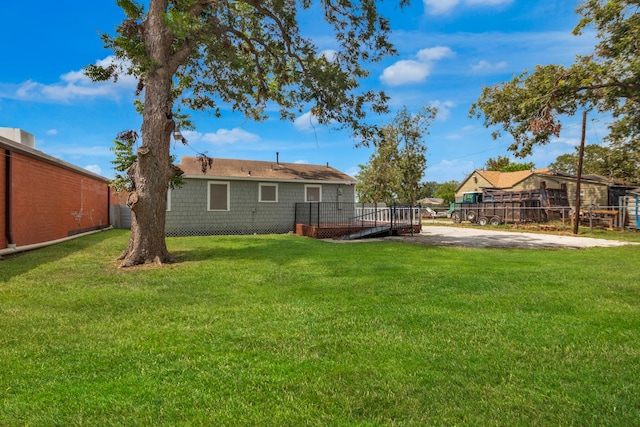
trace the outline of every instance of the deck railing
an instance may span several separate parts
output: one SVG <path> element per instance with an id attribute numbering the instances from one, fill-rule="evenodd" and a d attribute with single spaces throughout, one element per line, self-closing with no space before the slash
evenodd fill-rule
<path id="1" fill-rule="evenodd" d="M 381 204 L 334 202 L 320 202 L 318 203 L 296 203 L 295 223 L 321 228 L 354 227 L 374 227 L 388 225 L 393 228 L 410 227 L 421 224 L 421 216 L 420 207 L 402 206 L 398 205 L 388 206 Z"/>

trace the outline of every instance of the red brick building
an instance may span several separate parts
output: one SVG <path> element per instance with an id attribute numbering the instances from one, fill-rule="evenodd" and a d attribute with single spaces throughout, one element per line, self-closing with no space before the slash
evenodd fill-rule
<path id="1" fill-rule="evenodd" d="M 26 144 L 0 136 L 0 253 L 30 245 L 48 242 L 109 226 L 109 205 L 110 191 L 107 179 L 82 168 L 60 160 L 32 148 L 33 136 L 22 132 L 27 138 Z"/>

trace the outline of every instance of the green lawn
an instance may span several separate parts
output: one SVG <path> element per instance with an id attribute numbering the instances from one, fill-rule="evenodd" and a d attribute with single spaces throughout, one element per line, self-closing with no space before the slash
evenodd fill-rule
<path id="1" fill-rule="evenodd" d="M 114 259 L 127 243 L 126 232 L 108 231 L 0 261 L 0 425 L 147 425 L 539 425 L 640 425 L 640 247 L 600 248 L 585 250 L 500 250 L 427 247 L 396 242 L 330 243 L 294 236 L 193 237 L 168 239 L 169 248 L 180 262 L 171 266 L 119 270 Z"/>

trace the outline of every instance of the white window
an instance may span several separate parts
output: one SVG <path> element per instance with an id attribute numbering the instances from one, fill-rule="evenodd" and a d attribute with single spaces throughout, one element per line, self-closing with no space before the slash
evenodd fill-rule
<path id="1" fill-rule="evenodd" d="M 166 209 L 167 211 L 171 211 L 171 188 L 169 188 L 167 192 L 166 199 Z"/>
<path id="2" fill-rule="evenodd" d="M 321 202 L 321 186 L 319 185 L 305 185 L 305 202 Z"/>
<path id="3" fill-rule="evenodd" d="M 259 202 L 278 202 L 278 188 L 277 184 L 259 183 Z"/>
<path id="4" fill-rule="evenodd" d="M 229 182 L 209 182 L 208 191 L 208 211 L 229 211 Z"/>

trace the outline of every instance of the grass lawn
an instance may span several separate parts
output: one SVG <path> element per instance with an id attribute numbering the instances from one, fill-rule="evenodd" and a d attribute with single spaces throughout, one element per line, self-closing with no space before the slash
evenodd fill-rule
<path id="1" fill-rule="evenodd" d="M 127 232 L 108 231 L 0 261 L 0 425 L 411 425 L 640 425 L 640 247 L 627 247 L 580 250 L 502 250 L 429 247 L 398 242 L 330 243 L 294 236 L 193 237 L 168 239 L 169 248 L 180 262 L 171 266 L 118 270 L 115 258 L 127 243 Z"/>

